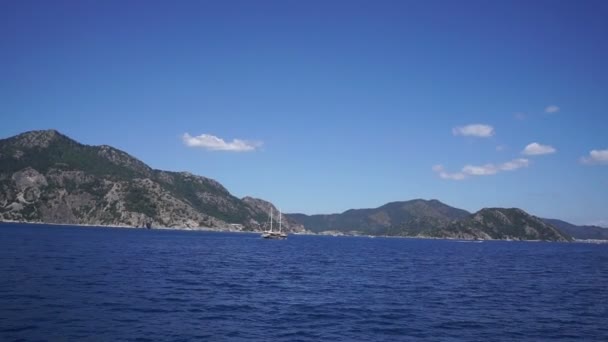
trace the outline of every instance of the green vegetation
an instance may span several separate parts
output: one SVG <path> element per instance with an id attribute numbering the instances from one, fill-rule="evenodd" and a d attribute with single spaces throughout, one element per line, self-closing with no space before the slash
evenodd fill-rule
<path id="1" fill-rule="evenodd" d="M 157 208 L 155 203 L 149 198 L 149 194 L 144 189 L 137 187 L 130 187 L 126 195 L 125 200 L 125 206 L 128 211 L 142 213 L 149 217 L 154 217 L 157 213 Z M 114 202 L 114 211 L 116 210 Z"/>
<path id="2" fill-rule="evenodd" d="M 57 168 L 63 170 L 76 170 L 83 171 L 92 175 L 108 177 L 114 179 L 126 180 L 136 176 L 138 172 L 115 164 L 109 160 L 99 155 L 99 148 L 80 144 L 62 135 L 58 134 L 51 141 L 46 149 L 36 146 L 28 148 L 17 148 L 10 140 L 19 138 L 11 138 L 0 141 L 0 173 L 14 173 L 27 167 L 31 167 L 42 173 L 46 173 L 52 168 Z M 18 158 L 12 158 L 19 151 L 23 152 L 22 156 Z"/>
<path id="3" fill-rule="evenodd" d="M 96 197 L 103 197 L 106 193 L 107 191 L 104 186 L 102 181 L 99 179 L 95 179 L 93 180 L 85 183 L 79 184 L 78 189 L 82 191 L 86 192 Z"/>
<path id="4" fill-rule="evenodd" d="M 41 218 L 35 205 L 36 204 L 28 204 L 24 206 L 24 207 L 21 211 L 22 216 L 23 214 L 23 218 L 29 221 L 37 221 Z"/>
<path id="5" fill-rule="evenodd" d="M 241 223 L 246 221 L 248 217 L 248 212 L 244 203 L 239 199 L 233 196 L 224 189 L 213 185 L 204 181 L 195 181 L 195 178 L 179 173 L 170 173 L 173 177 L 173 183 L 162 182 L 163 187 L 173 194 L 176 198 L 182 198 L 186 199 L 194 209 L 206 214 L 230 223 Z M 204 197 L 212 197 L 217 199 L 221 199 L 224 203 L 214 203 L 208 199 L 206 201 Z"/>

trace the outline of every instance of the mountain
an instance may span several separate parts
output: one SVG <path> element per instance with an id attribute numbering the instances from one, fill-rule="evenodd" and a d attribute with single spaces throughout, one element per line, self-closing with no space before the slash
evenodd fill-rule
<path id="1" fill-rule="evenodd" d="M 546 219 L 546 218 L 542 220 L 556 227 L 561 231 L 571 236 L 576 239 L 587 240 L 608 240 L 608 228 L 604 228 L 597 226 L 587 226 L 589 225 L 578 226 L 561 220 L 553 219 Z"/>
<path id="2" fill-rule="evenodd" d="M 54 130 L 28 132 L 9 138 L 0 140 L 0 220 L 71 224 L 130 226 L 182 227 L 186 228 L 203 227 L 230 229 L 259 230 L 263 228 L 268 216 L 268 208 L 274 205 L 267 202 L 250 198 L 240 199 L 232 195 L 218 181 L 186 172 L 172 172 L 152 169 L 146 164 L 124 152 L 109 146 L 90 146 L 81 144 Z M 301 226 L 286 221 L 286 230 L 303 230 Z"/>
<path id="3" fill-rule="evenodd" d="M 431 236 L 471 239 L 529 240 L 558 241 L 571 241 L 572 239 L 569 235 L 565 234 L 553 226 L 546 223 L 540 218 L 533 216 L 518 208 L 485 208 L 461 220 L 455 221 L 447 227 L 442 229 L 438 229 L 430 232 Z"/>
<path id="4" fill-rule="evenodd" d="M 290 218 L 303 225 L 306 229 L 317 232 L 329 231 L 338 233 L 373 235 L 427 237 L 470 239 L 544 240 L 553 241 L 570 241 L 570 237 L 538 218 L 528 214 L 521 209 L 487 208 L 471 214 L 466 211 L 449 206 L 437 200 L 427 200 L 418 199 L 404 202 L 395 202 L 373 209 L 367 209 L 349 210 L 341 214 L 319 215 L 289 214 Z"/>
<path id="5" fill-rule="evenodd" d="M 127 153 L 106 145 L 98 146 L 83 145 L 54 130 L 28 132 L 9 138 L 0 140 L 0 221 L 13 221 L 142 227 L 146 226 L 184 228 L 206 227 L 220 229 L 259 231 L 268 228 L 269 210 L 277 211 L 272 203 L 251 197 L 237 198 L 215 180 L 185 172 L 172 172 L 154 169 Z M 351 209 L 340 214 L 322 215 L 289 214 L 283 216 L 283 226 L 287 231 L 296 232 L 306 231 L 389 236 L 406 236 L 472 239 L 501 239 L 567 241 L 571 239 L 568 234 L 590 238 L 601 236 L 605 231 L 586 230 L 587 235 L 582 235 L 564 221 L 538 219 L 519 209 L 487 208 L 473 214 L 447 205 L 437 200 L 414 199 L 409 201 L 393 202 L 374 209 Z"/>
<path id="6" fill-rule="evenodd" d="M 467 211 L 451 207 L 437 200 L 430 200 L 417 199 L 403 202 L 392 202 L 373 209 L 351 209 L 340 214 L 320 215 L 289 214 L 289 217 L 302 224 L 308 229 L 315 232 L 334 231 L 345 233 L 354 233 L 370 235 L 411 236 L 429 229 L 446 226 L 453 221 L 470 215 Z"/>

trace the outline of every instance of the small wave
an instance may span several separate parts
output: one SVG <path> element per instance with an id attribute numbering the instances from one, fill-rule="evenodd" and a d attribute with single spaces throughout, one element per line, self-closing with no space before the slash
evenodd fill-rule
<path id="1" fill-rule="evenodd" d="M 9 333 L 22 332 L 24 331 L 35 330 L 39 328 L 37 325 L 28 325 L 24 326 L 16 327 L 12 327 L 1 329 L 0 328 L 0 332 Z"/>

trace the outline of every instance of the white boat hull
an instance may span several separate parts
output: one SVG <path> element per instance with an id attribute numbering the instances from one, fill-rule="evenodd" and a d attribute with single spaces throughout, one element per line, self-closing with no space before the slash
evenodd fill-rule
<path id="1" fill-rule="evenodd" d="M 265 232 L 262 234 L 262 238 L 269 239 L 285 239 L 287 238 L 287 234 L 278 232 Z"/>

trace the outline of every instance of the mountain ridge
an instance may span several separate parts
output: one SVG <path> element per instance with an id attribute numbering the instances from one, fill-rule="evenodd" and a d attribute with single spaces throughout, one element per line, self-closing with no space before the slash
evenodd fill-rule
<path id="1" fill-rule="evenodd" d="M 376 208 L 350 209 L 338 214 L 307 215 L 303 214 L 287 214 L 292 218 L 314 232 L 319 232 L 327 230 L 333 230 L 345 232 L 357 232 L 368 235 L 398 235 L 399 226 L 411 221 L 419 227 L 423 225 L 428 226 L 435 224 L 445 225 L 455 219 L 461 218 L 469 214 L 467 211 L 449 206 L 435 199 L 431 200 L 415 199 L 406 201 L 396 201 L 388 203 Z"/>
<path id="2" fill-rule="evenodd" d="M 391 202 L 376 208 L 352 209 L 339 214 L 314 215 L 296 214 L 287 215 L 314 232 L 320 233 L 328 231 L 337 234 L 362 235 L 380 235 L 391 236 L 447 238 L 491 240 L 497 239 L 504 240 L 535 240 L 568 241 L 572 240 L 570 236 L 545 223 L 539 218 L 517 208 L 484 208 L 474 213 L 452 207 L 435 199 L 429 200 L 416 199 L 407 201 Z M 385 219 L 378 223 L 377 217 Z M 376 222 L 375 226 L 369 222 Z"/>
<path id="3" fill-rule="evenodd" d="M 66 224 L 167 227 L 172 228 L 201 228 L 260 231 L 268 227 L 268 211 L 277 209 L 271 202 L 251 197 L 237 198 L 216 180 L 186 172 L 167 171 L 154 169 L 128 153 L 107 145 L 94 146 L 82 144 L 55 130 L 25 132 L 12 137 L 0 139 L 0 221 L 19 221 Z M 376 208 L 350 209 L 338 214 L 321 215 L 285 214 L 283 222 L 287 231 L 320 233 L 330 231 L 347 234 L 485 239 L 541 239 L 566 242 L 571 237 L 555 229 L 550 222 L 542 221 L 520 209 L 486 208 L 474 213 L 447 205 L 436 199 L 419 199 L 390 202 Z"/>
<path id="4" fill-rule="evenodd" d="M 212 179 L 187 172 L 179 172 L 156 170 L 127 153 L 107 145 L 95 146 L 81 144 L 55 130 L 26 132 L 0 141 L 0 220 L 96 225 L 177 227 L 192 228 L 204 227 L 243 230 L 258 230 L 263 228 L 264 222 L 259 221 L 266 213 L 234 196 L 220 183 Z M 292 231 L 302 231 L 302 227 L 286 222 L 285 229 Z"/>
<path id="5" fill-rule="evenodd" d="M 575 225 L 562 220 L 554 219 L 542 218 L 542 220 L 550 224 L 569 235 L 576 239 L 583 240 L 608 240 L 608 228 L 598 226 L 590 225 Z"/>

